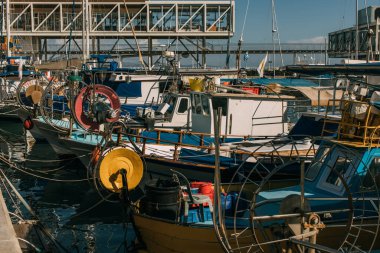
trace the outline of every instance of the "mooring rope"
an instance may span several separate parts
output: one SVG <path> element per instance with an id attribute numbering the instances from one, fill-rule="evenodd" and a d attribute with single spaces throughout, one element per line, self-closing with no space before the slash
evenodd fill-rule
<path id="1" fill-rule="evenodd" d="M 13 112 L 17 112 L 15 111 L 19 110 L 19 108 L 6 112 L 0 113 L 0 115 L 7 115 Z"/>
<path id="2" fill-rule="evenodd" d="M 57 159 L 47 160 L 31 159 L 25 159 L 26 162 L 35 162 L 48 163 L 55 162 L 72 161 L 78 159 L 76 158 L 81 158 L 86 156 L 91 155 L 91 153 L 87 153 L 89 154 L 86 154 L 79 156 L 72 157 L 64 159 Z"/>
<path id="3" fill-rule="evenodd" d="M 88 181 L 88 179 L 87 178 L 83 179 L 60 179 L 50 178 L 43 176 L 38 175 L 28 171 L 24 169 L 19 168 L 17 165 L 9 161 L 2 156 L 0 154 L 0 161 L 6 164 L 10 167 L 16 169 L 16 170 L 28 175 L 30 175 L 40 179 L 56 182 L 64 182 L 71 183 Z"/>

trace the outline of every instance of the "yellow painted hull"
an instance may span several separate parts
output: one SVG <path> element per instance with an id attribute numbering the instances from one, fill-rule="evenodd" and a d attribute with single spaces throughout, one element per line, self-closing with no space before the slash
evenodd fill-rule
<path id="1" fill-rule="evenodd" d="M 134 215 L 135 223 L 142 238 L 143 239 L 149 253 L 179 252 L 184 253 L 203 253 L 212 253 L 216 252 L 220 253 L 224 252 L 216 238 L 214 230 L 209 227 L 201 228 L 199 227 L 183 226 L 138 215 Z"/>
<path id="2" fill-rule="evenodd" d="M 149 253 L 195 253 L 224 253 L 222 248 L 216 237 L 214 229 L 210 227 L 186 226 L 175 224 L 157 219 L 136 214 L 134 217 L 136 226 L 146 246 Z M 336 249 L 341 245 L 348 231 L 343 227 L 327 227 L 318 234 L 317 240 L 319 244 Z M 361 232 L 362 234 L 356 244 L 363 250 L 368 250 L 374 238 L 365 232 Z M 239 240 L 240 246 L 249 245 L 253 242 L 253 236 L 249 230 L 245 233 L 246 240 Z M 380 249 L 380 237 L 378 234 L 373 249 Z M 264 252 L 272 252 L 274 248 L 264 248 Z M 286 248 L 286 242 L 280 245 L 275 247 Z M 263 243 L 265 240 L 259 237 L 258 240 Z M 247 247 L 245 251 L 243 250 L 240 252 L 247 252 L 249 247 Z M 256 247 L 251 249 L 254 251 L 259 248 Z M 374 226 L 370 229 L 374 231 Z M 271 231 L 267 231 L 268 236 Z M 227 232 L 231 234 L 232 230 Z M 276 238 L 270 238 L 272 241 Z M 256 235 L 260 235 L 259 231 Z"/>

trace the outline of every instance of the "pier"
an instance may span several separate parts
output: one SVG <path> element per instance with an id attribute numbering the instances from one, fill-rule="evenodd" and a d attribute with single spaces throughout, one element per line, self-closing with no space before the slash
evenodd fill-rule
<path id="1" fill-rule="evenodd" d="M 15 232 L 12 223 L 10 219 L 8 210 L 1 192 L 0 193 L 0 252 L 15 253 L 20 253 L 22 252 Z"/>

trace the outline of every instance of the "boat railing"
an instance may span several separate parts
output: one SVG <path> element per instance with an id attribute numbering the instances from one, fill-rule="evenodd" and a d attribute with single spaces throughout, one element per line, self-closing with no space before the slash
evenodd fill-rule
<path id="1" fill-rule="evenodd" d="M 368 100 L 359 101 L 353 100 L 338 99 L 336 100 L 331 100 L 331 103 L 338 104 L 341 112 L 341 118 L 336 132 L 335 132 L 337 141 L 349 141 L 352 145 L 365 146 L 380 145 L 380 110 L 370 104 Z M 326 123 L 337 122 L 329 118 L 326 111 L 324 122 L 323 133 L 335 133 L 326 129 Z"/>
<path id="2" fill-rule="evenodd" d="M 187 148 L 197 150 L 202 150 L 205 154 L 212 155 L 215 151 L 215 146 L 212 141 L 205 139 L 214 137 L 210 134 L 187 132 L 183 131 L 157 130 L 154 131 L 156 135 L 155 137 L 143 136 L 136 128 L 134 133 L 127 133 L 129 137 L 134 139 L 135 142 L 142 145 L 141 150 L 143 155 L 147 155 L 148 144 L 152 144 L 173 146 L 173 160 L 179 160 L 180 150 L 182 148 Z M 297 143 L 295 140 L 291 140 L 287 143 L 281 144 L 276 146 L 274 143 L 278 138 L 271 137 L 263 140 L 269 143 L 273 140 L 273 143 L 271 144 L 272 150 L 268 152 L 261 149 L 263 145 L 254 146 L 252 150 L 247 150 L 231 148 L 227 145 L 222 145 L 220 149 L 223 152 L 224 156 L 231 157 L 235 155 L 256 156 L 262 159 L 267 158 L 272 160 L 276 157 L 308 156 L 314 156 L 316 150 L 313 144 L 308 150 L 300 150 L 296 147 Z M 221 143 L 225 142 L 229 138 L 241 138 L 242 141 L 257 139 L 252 136 L 226 135 L 220 135 Z M 171 139 L 161 138 L 161 133 L 176 133 L 177 140 Z M 186 136 L 193 137 L 198 140 L 198 143 L 186 143 L 185 140 Z M 288 144 L 287 150 L 280 150 Z"/>

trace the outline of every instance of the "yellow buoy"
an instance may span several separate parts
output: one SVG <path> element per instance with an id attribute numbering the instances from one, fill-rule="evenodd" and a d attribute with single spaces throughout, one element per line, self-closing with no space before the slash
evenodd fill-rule
<path id="1" fill-rule="evenodd" d="M 128 187 L 128 190 L 131 190 L 137 187 L 141 180 L 143 175 L 143 164 L 140 156 L 130 149 L 126 148 L 120 147 L 107 152 L 100 162 L 98 173 L 99 173 L 99 178 L 103 186 L 107 189 L 114 192 L 120 192 L 123 187 L 122 174 L 120 173 L 124 170 L 126 171 L 126 175 Z"/>
<path id="2" fill-rule="evenodd" d="M 203 79 L 200 79 L 196 78 L 194 79 L 189 79 L 190 88 L 192 91 L 201 92 L 204 90 L 204 83 Z"/>

